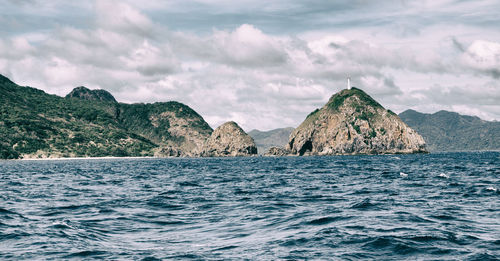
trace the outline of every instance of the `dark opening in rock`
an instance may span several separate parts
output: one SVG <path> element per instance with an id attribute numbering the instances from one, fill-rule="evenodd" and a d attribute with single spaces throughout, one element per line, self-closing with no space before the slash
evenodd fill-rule
<path id="1" fill-rule="evenodd" d="M 302 147 L 299 151 L 299 155 L 302 156 L 307 151 L 312 151 L 312 142 L 310 141 L 306 141 Z"/>

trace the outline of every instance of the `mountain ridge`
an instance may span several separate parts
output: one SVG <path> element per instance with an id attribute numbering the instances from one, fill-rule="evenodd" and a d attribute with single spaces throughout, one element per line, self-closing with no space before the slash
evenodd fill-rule
<path id="1" fill-rule="evenodd" d="M 423 113 L 409 109 L 399 114 L 402 120 L 421 134 L 427 142 L 429 150 L 434 152 L 443 151 L 464 151 L 487 150 L 500 150 L 500 122 L 490 121 L 486 121 L 476 116 L 462 115 L 456 112 L 452 112 L 443 110 L 433 113 Z"/>
<path id="2" fill-rule="evenodd" d="M 267 151 L 272 147 L 283 147 L 288 141 L 289 136 L 294 129 L 293 127 L 286 127 L 284 128 L 279 128 L 271 130 L 266 131 L 262 131 L 254 129 L 248 133 L 254 140 L 260 154 L 264 154 Z"/>
<path id="3" fill-rule="evenodd" d="M 129 104 L 114 102 L 110 99 L 103 100 L 99 97 L 92 97 L 96 92 L 81 88 L 76 91 L 83 91 L 86 95 L 69 98 L 48 94 L 41 90 L 30 87 L 19 86 L 4 76 L 0 76 L 0 131 L 3 135 L 0 141 L 0 158 L 12 159 L 19 158 L 83 157 L 122 156 L 169 156 L 165 151 L 170 147 L 175 147 L 183 152 L 179 155 L 186 156 L 194 155 L 194 148 L 205 141 L 213 131 L 200 115 L 186 105 L 176 102 L 172 102 L 145 104 L 141 103 Z"/>

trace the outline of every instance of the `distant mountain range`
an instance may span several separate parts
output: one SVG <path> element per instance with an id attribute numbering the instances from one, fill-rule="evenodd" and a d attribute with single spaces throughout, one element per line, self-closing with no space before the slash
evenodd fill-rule
<path id="1" fill-rule="evenodd" d="M 495 150 L 500 150 L 500 122 L 495 122 L 485 121 L 477 117 L 461 115 L 455 112 L 451 112 L 442 110 L 432 114 L 421 113 L 414 110 L 407 110 L 399 114 L 399 117 L 412 128 L 422 135 L 427 144 L 427 148 L 432 152 L 447 151 Z"/>
<path id="2" fill-rule="evenodd" d="M 254 140 L 257 146 L 259 154 L 263 154 L 268 151 L 272 147 L 283 147 L 288 141 L 290 134 L 294 129 L 293 127 L 288 127 L 286 128 L 280 128 L 268 131 L 261 131 L 254 129 L 248 133 Z"/>

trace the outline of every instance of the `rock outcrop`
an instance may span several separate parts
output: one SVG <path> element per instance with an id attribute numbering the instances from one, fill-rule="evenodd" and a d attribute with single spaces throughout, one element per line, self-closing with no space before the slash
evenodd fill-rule
<path id="1" fill-rule="evenodd" d="M 243 156 L 249 156 L 257 154 L 257 147 L 253 139 L 239 127 L 236 123 L 231 121 L 224 124 L 215 129 L 210 137 L 205 142 L 199 156 L 206 157 Z"/>
<path id="2" fill-rule="evenodd" d="M 272 147 L 263 155 L 266 156 L 286 156 L 290 154 L 290 151 L 287 150 L 283 148 L 279 147 Z"/>
<path id="3" fill-rule="evenodd" d="M 82 86 L 74 88 L 67 96 L 66 94 L 66 98 L 76 98 L 91 101 L 96 101 L 111 102 L 116 103 L 117 101 L 116 100 L 111 93 L 101 89 L 95 90 L 91 90 L 83 86 Z"/>
<path id="4" fill-rule="evenodd" d="M 394 113 L 385 109 L 377 102 L 363 91 L 354 87 L 351 89 L 342 91 L 332 96 L 327 104 L 311 113 L 300 126 L 291 133 L 288 144 L 285 149 L 290 151 L 290 155 L 328 155 L 351 154 L 381 154 L 404 153 L 426 153 L 425 143 L 422 137 L 407 125 Z"/>

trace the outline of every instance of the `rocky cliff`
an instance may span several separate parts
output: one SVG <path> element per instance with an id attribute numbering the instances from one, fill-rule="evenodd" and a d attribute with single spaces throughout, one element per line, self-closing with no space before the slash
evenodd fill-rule
<path id="1" fill-rule="evenodd" d="M 249 156 L 257 154 L 257 147 L 252 137 L 251 137 L 240 128 L 236 123 L 231 121 L 224 124 L 215 129 L 210 137 L 204 144 L 201 153 L 200 151 L 200 156 L 207 157 L 242 156 Z"/>
<path id="2" fill-rule="evenodd" d="M 286 149 L 293 155 L 326 155 L 349 154 L 375 154 L 398 153 L 426 153 L 424 140 L 420 135 L 410 128 L 394 113 L 385 109 L 377 102 L 363 91 L 354 87 L 349 90 L 344 90 L 332 96 L 326 105 L 308 115 L 302 124 L 291 133 Z"/>

